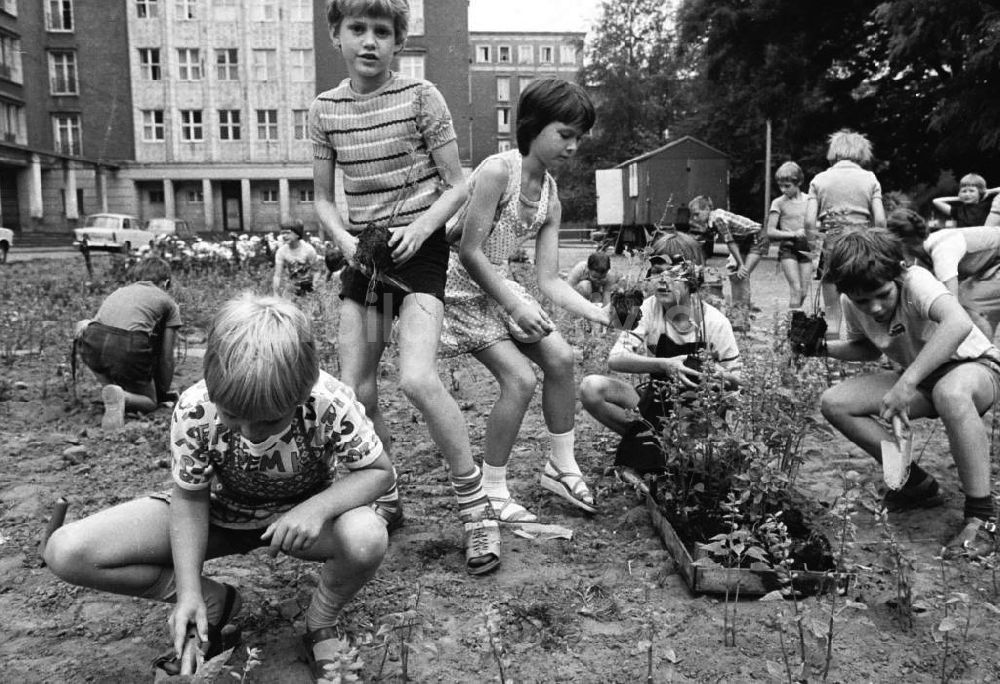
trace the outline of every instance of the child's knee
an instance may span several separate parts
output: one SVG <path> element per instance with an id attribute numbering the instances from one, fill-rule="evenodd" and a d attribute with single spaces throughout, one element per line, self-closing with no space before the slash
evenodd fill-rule
<path id="1" fill-rule="evenodd" d="M 364 506 L 345 512 L 338 522 L 341 551 L 339 557 L 355 568 L 368 568 L 377 567 L 382 561 L 386 553 L 388 544 L 388 536 L 386 525 L 371 508 Z"/>
<path id="2" fill-rule="evenodd" d="M 88 545 L 83 543 L 66 528 L 59 528 L 53 532 L 47 541 L 43 553 L 43 557 L 47 566 L 55 575 L 64 580 L 73 583 L 77 581 L 83 569 L 93 564 L 87 557 Z"/>
<path id="3" fill-rule="evenodd" d="M 533 395 L 537 385 L 537 378 L 532 367 L 526 363 L 515 369 L 509 369 L 505 377 L 501 378 L 500 382 L 503 388 L 510 392 L 522 397 L 530 397 Z"/>
<path id="4" fill-rule="evenodd" d="M 579 396 L 582 404 L 589 412 L 604 400 L 604 378 L 599 375 L 587 375 L 581 382 L 579 389 Z"/>
<path id="5" fill-rule="evenodd" d="M 827 420 L 831 421 L 847 413 L 848 403 L 842 395 L 843 393 L 838 391 L 838 386 L 825 391 L 821 396 L 820 401 L 820 409 L 822 414 Z"/>
<path id="6" fill-rule="evenodd" d="M 432 370 L 405 370 L 401 372 L 399 382 L 400 388 L 406 397 L 415 405 L 421 406 L 431 401 L 435 401 L 439 394 L 445 392 L 439 376 Z"/>

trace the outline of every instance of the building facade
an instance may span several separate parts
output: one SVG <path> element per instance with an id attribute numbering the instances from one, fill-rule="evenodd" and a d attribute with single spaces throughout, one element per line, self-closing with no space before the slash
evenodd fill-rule
<path id="1" fill-rule="evenodd" d="M 471 102 L 472 165 L 476 166 L 489 155 L 516 147 L 515 131 L 516 105 L 520 93 L 532 79 L 540 77 L 556 77 L 575 82 L 583 63 L 583 32 L 471 32 L 469 36 L 469 71 Z"/>

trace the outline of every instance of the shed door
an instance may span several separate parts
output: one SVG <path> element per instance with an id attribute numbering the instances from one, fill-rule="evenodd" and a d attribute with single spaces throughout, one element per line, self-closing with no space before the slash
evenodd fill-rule
<path id="1" fill-rule="evenodd" d="M 622 169 L 617 169 L 595 170 L 597 205 L 597 225 L 620 225 L 624 222 Z"/>
<path id="2" fill-rule="evenodd" d="M 727 172 L 725 160 L 711 159 L 687 159 L 688 175 L 688 197 L 692 198 L 698 195 L 705 195 L 711 198 L 715 207 L 728 209 L 729 205 Z"/>

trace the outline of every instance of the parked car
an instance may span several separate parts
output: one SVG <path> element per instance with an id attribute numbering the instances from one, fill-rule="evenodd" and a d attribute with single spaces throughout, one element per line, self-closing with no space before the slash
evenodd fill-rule
<path id="1" fill-rule="evenodd" d="M 155 218 L 144 224 L 141 220 L 132 215 L 111 213 L 101 213 L 88 216 L 83 227 L 74 230 L 76 239 L 73 245 L 83 249 L 103 251 L 119 251 L 127 253 L 133 249 L 148 245 L 157 237 L 165 235 L 176 235 L 180 237 L 193 237 L 193 233 L 187 221 L 171 218 Z"/>
<path id="2" fill-rule="evenodd" d="M 0 263 L 6 263 L 8 253 L 13 244 L 13 231 L 6 228 L 0 227 Z"/>

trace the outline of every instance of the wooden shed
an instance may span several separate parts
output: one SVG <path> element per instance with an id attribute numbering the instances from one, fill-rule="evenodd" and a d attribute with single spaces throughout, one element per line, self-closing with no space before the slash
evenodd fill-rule
<path id="1" fill-rule="evenodd" d="M 684 136 L 661 147 L 621 163 L 613 169 L 597 171 L 598 223 L 649 228 L 658 223 L 673 224 L 677 206 L 685 206 L 696 195 L 705 195 L 711 198 L 715 207 L 728 208 L 729 176 L 729 157 L 723 152 L 691 136 Z"/>

